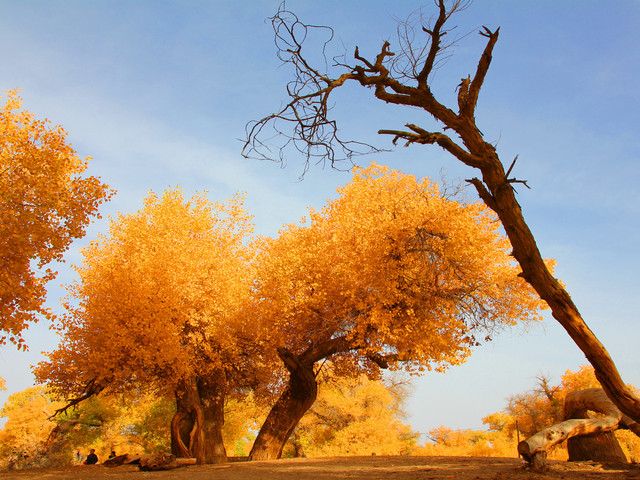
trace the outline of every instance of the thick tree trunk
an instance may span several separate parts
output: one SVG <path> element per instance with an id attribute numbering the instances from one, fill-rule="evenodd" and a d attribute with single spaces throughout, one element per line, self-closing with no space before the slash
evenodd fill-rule
<path id="1" fill-rule="evenodd" d="M 227 456 L 222 435 L 222 427 L 224 423 L 224 408 L 225 396 L 227 389 L 226 378 L 224 372 L 220 371 L 213 375 L 198 381 L 198 389 L 202 406 L 204 423 L 203 427 L 204 437 L 205 463 L 209 464 L 222 463 L 227 463 Z"/>
<path id="2" fill-rule="evenodd" d="M 543 471 L 547 468 L 546 459 L 546 454 L 551 447 L 569 438 L 586 435 L 597 435 L 612 432 L 619 428 L 630 428 L 634 422 L 623 415 L 607 396 L 603 389 L 591 388 L 573 392 L 567 395 L 565 400 L 564 421 L 541 431 L 526 440 L 519 443 L 518 450 L 525 460 L 529 462 L 535 471 Z M 599 417 L 592 416 L 588 418 L 588 411 L 597 412 L 605 416 Z M 627 461 L 622 454 L 622 462 Z"/>
<path id="3" fill-rule="evenodd" d="M 200 378 L 183 382 L 176 392 L 176 398 L 177 410 L 171 425 L 171 453 L 178 458 L 196 458 L 198 464 L 225 463 L 227 458 L 221 431 L 224 421 L 224 402 L 227 387 L 225 373 L 221 370 L 205 378 Z"/>
<path id="4" fill-rule="evenodd" d="M 176 392 L 176 401 L 177 409 L 171 423 L 171 446 L 172 454 L 179 458 L 196 458 L 198 464 L 206 463 L 203 424 L 204 426 L 204 417 L 199 397 L 195 380 L 182 382 L 183 383 Z"/>
<path id="5" fill-rule="evenodd" d="M 281 348 L 278 353 L 289 370 L 289 382 L 285 390 L 272 408 L 255 441 L 249 456 L 249 460 L 267 460 L 280 458 L 284 447 L 296 426 L 302 417 L 315 402 L 317 395 L 317 384 L 313 369 L 313 363 L 303 362 L 297 357 Z"/>
<path id="6" fill-rule="evenodd" d="M 457 114 L 437 101 L 426 85 L 426 75 L 421 89 L 394 85 L 403 95 L 390 95 L 382 84 L 390 81 L 387 75 L 363 77 L 363 69 L 358 79 L 364 85 L 376 84 L 375 96 L 390 103 L 411 105 L 422 108 L 450 129 L 456 132 L 462 140 L 464 148 L 442 133 L 431 133 L 412 125 L 406 125 L 414 132 L 403 132 L 382 130 L 378 133 L 397 135 L 395 139 L 404 138 L 410 143 L 437 144 L 467 165 L 481 171 L 482 179 L 474 178 L 470 180 L 487 206 L 496 212 L 513 247 L 513 254 L 522 269 L 522 276 L 549 306 L 555 319 L 560 323 L 594 368 L 596 376 L 609 397 L 623 413 L 640 423 L 640 400 L 624 383 L 612 359 L 604 346 L 586 324 L 569 294 L 548 269 L 540 252 L 534 237 L 525 220 L 515 195 L 514 184 L 527 182 L 510 176 L 516 160 L 506 172 L 494 146 L 485 141 L 475 122 L 475 110 L 477 98 L 492 58 L 492 50 L 498 38 L 498 30 L 492 32 L 488 31 L 482 32 L 489 40 L 478 64 L 476 74 L 470 84 L 464 82 L 460 85 L 458 100 L 460 110 Z M 444 1 L 438 2 L 444 12 Z M 381 69 L 381 64 L 370 68 Z"/>
<path id="7" fill-rule="evenodd" d="M 567 440 L 567 448 L 569 456 L 568 461 L 592 461 L 610 463 L 626 463 L 627 459 L 622 449 L 614 432 L 608 432 L 602 434 L 572 437 Z"/>

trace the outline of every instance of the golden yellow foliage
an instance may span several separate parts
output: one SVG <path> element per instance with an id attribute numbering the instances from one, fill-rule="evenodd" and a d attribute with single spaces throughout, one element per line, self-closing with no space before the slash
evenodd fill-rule
<path id="1" fill-rule="evenodd" d="M 444 426 L 441 426 L 428 432 L 431 441 L 415 449 L 415 455 L 440 456 L 462 456 L 485 457 L 512 457 L 516 455 L 517 449 L 517 439 L 509 437 L 502 432 L 469 430 L 453 430 Z"/>
<path id="2" fill-rule="evenodd" d="M 95 449 L 101 463 L 106 460 L 111 451 L 121 454 L 127 453 L 134 454 L 150 453 L 169 450 L 169 427 L 171 418 L 175 411 L 175 402 L 166 398 L 158 397 L 151 392 L 139 390 L 116 395 L 101 395 L 93 397 L 76 408 L 56 418 L 61 424 L 68 422 L 74 424 L 73 428 L 65 433 L 59 440 L 66 448 L 66 458 L 72 458 L 74 450 L 86 454 L 91 448 Z"/>
<path id="3" fill-rule="evenodd" d="M 76 451 L 84 457 L 93 447 L 102 463 L 112 450 L 122 453 L 149 453 L 167 450 L 169 441 L 169 422 L 175 410 L 175 403 L 139 390 L 130 394 L 113 396 L 103 395 L 92 398 L 66 413 L 50 418 L 54 411 L 65 403 L 57 400 L 41 385 L 11 395 L 0 412 L 0 415 L 7 418 L 4 428 L 0 429 L 0 465 L 14 468 L 77 464 Z"/>
<path id="4" fill-rule="evenodd" d="M 6 93 L 6 100 L 0 108 L 0 345 L 9 340 L 20 348 L 26 348 L 21 333 L 30 322 L 37 322 L 39 315 L 50 318 L 52 314 L 43 307 L 46 291 L 45 286 L 57 273 L 45 267 L 52 262 L 60 260 L 72 241 L 83 236 L 84 230 L 92 216 L 96 215 L 99 204 L 109 198 L 114 193 L 94 176 L 83 177 L 89 158 L 81 160 L 66 139 L 66 133 L 62 127 L 53 127 L 45 120 L 37 120 L 32 113 L 21 109 L 22 101 L 15 90 Z"/>
<path id="5" fill-rule="evenodd" d="M 441 197 L 436 184 L 375 165 L 363 170 L 356 169 L 353 180 L 338 191 L 340 197 L 331 201 L 320 211 L 311 210 L 306 224 L 285 226 L 277 238 L 263 238 L 259 242 L 255 305 L 249 315 L 266 330 L 260 335 L 271 343 L 297 353 L 342 338 L 348 346 L 341 351 L 350 351 L 350 369 L 375 368 L 370 359 L 383 357 L 393 367 L 415 371 L 434 368 L 440 369 L 463 362 L 479 339 L 475 335 L 486 335 L 501 327 L 539 318 L 538 311 L 544 305 L 520 277 L 509 256 L 510 244 L 499 232 L 495 216 L 482 204 L 463 204 Z"/>
<path id="6" fill-rule="evenodd" d="M 581 365 L 577 371 L 568 370 L 561 376 L 561 385 L 558 392 L 564 396 L 573 391 L 589 388 L 603 388 L 596 378 L 594 370 L 591 365 Z"/>
<path id="7" fill-rule="evenodd" d="M 243 197 L 237 196 L 225 203 L 210 203 L 203 194 L 186 201 L 181 189 L 168 189 L 161 197 L 150 193 L 141 211 L 111 219 L 108 236 L 102 236 L 83 250 L 84 262 L 77 269 L 79 281 L 68 287 L 69 295 L 65 304 L 68 313 L 62 318 L 60 326 L 63 336 L 60 347 L 49 355 L 49 360 L 40 364 L 35 372 L 39 381 L 47 381 L 60 395 L 79 394 L 92 380 L 104 387 L 126 390 L 144 385 L 151 386 L 162 392 L 171 393 L 179 380 L 201 375 L 219 367 L 222 355 L 233 355 L 239 347 L 234 336 L 233 315 L 247 296 L 251 277 L 244 241 L 252 230 L 251 218 L 243 211 Z"/>
<path id="8" fill-rule="evenodd" d="M 36 456 L 44 451 L 46 441 L 55 424 L 48 418 L 60 404 L 51 400 L 43 387 L 33 387 L 10 395 L 8 399 L 0 412 L 0 416 L 7 418 L 5 425 L 0 431 L 0 461 L 5 465 L 20 466 L 31 463 Z"/>
<path id="9" fill-rule="evenodd" d="M 222 432 L 227 453 L 232 456 L 246 457 L 249 453 L 257 432 L 268 412 L 269 409 L 257 402 L 254 394 L 251 392 L 241 397 L 228 399 L 225 405 L 224 412 L 224 424 L 222 428 Z"/>
<path id="10" fill-rule="evenodd" d="M 318 399 L 299 423 L 284 454 L 304 454 L 309 457 L 358 455 L 410 455 L 415 447 L 418 434 L 412 431 L 410 426 L 402 422 L 404 416 L 402 410 L 405 392 L 380 380 L 372 380 L 361 374 L 358 378 L 336 377 L 332 374 L 321 376 Z"/>

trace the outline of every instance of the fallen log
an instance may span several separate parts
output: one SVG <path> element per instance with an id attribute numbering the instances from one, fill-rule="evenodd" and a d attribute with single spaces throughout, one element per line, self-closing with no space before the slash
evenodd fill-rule
<path id="1" fill-rule="evenodd" d="M 620 428 L 628 428 L 640 437 L 640 425 L 621 413 L 606 395 L 603 389 L 595 388 L 590 388 L 569 393 L 565 400 L 564 421 L 542 430 L 534 435 L 518 444 L 518 452 L 530 465 L 535 472 L 544 472 L 548 467 L 546 456 L 550 448 L 570 438 L 587 435 L 596 435 L 614 431 Z M 588 415 L 588 411 L 599 413 L 601 416 Z"/>
<path id="2" fill-rule="evenodd" d="M 173 454 L 159 453 L 142 455 L 139 462 L 140 470 L 147 471 L 154 471 L 167 470 L 189 465 L 194 465 L 198 462 L 196 458 L 176 458 Z"/>
<path id="3" fill-rule="evenodd" d="M 167 470 L 177 468 L 178 466 L 175 456 L 171 454 L 159 453 L 149 454 L 141 456 L 139 464 L 140 470 L 147 471 L 152 471 Z"/>
<path id="4" fill-rule="evenodd" d="M 196 458 L 176 458 L 174 455 L 165 453 L 153 453 L 155 454 L 135 455 L 125 454 L 114 457 L 105 461 L 103 465 L 111 468 L 123 465 L 138 465 L 140 470 L 147 471 L 152 471 L 167 470 L 189 465 L 194 465 L 198 462 Z"/>
<path id="5" fill-rule="evenodd" d="M 111 468 L 123 465 L 129 465 L 138 463 L 141 457 L 140 455 L 123 454 L 109 459 L 102 463 L 105 466 Z"/>

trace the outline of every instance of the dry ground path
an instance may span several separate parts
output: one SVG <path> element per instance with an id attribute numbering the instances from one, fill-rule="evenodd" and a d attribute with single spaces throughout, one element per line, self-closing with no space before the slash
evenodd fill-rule
<path id="1" fill-rule="evenodd" d="M 548 480 L 623 480 L 640 479 L 640 465 L 618 466 L 604 466 L 599 464 L 587 463 L 552 462 L 550 472 L 543 474 L 534 474 L 522 468 L 522 462 L 514 458 L 454 457 L 395 457 L 373 456 L 369 457 L 340 457 L 305 459 L 288 459 L 258 462 L 241 462 L 219 465 L 189 466 L 162 472 L 142 472 L 133 466 L 109 468 L 101 466 L 80 466 L 64 468 L 38 469 L 0 473 L 0 480 L 149 480 L 354 480 L 425 480 L 429 479 L 488 480 Z"/>

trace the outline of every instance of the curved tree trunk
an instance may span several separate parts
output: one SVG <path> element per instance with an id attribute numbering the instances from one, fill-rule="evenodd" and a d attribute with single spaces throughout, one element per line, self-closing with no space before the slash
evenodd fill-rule
<path id="1" fill-rule="evenodd" d="M 224 405 L 226 392 L 227 388 L 225 375 L 223 371 L 219 371 L 215 374 L 205 379 L 198 380 L 198 390 L 202 406 L 204 423 L 203 427 L 204 439 L 205 463 L 209 464 L 222 463 L 227 462 L 227 456 L 222 435 L 222 427 L 224 423 Z"/>
<path id="2" fill-rule="evenodd" d="M 289 382 L 285 390 L 270 411 L 255 441 L 249 456 L 249 460 L 267 460 L 280 458 L 285 445 L 299 421 L 317 399 L 317 384 L 312 363 L 300 361 L 300 356 L 296 357 L 283 349 L 279 349 L 278 353 L 289 371 Z"/>
<path id="3" fill-rule="evenodd" d="M 543 471 L 547 469 L 546 456 L 549 449 L 555 445 L 571 438 L 587 435 L 595 436 L 612 432 L 619 428 L 628 428 L 638 434 L 638 424 L 622 414 L 607 396 L 603 389 L 593 388 L 572 392 L 565 398 L 564 421 L 541 431 L 518 444 L 518 451 L 523 458 L 530 463 L 535 471 Z M 588 411 L 600 413 L 605 416 L 597 417 L 588 415 Z M 615 447 L 611 447 L 609 454 L 615 455 L 614 451 Z M 615 461 L 627 462 L 623 454 L 621 459 Z"/>
<path id="4" fill-rule="evenodd" d="M 171 448 L 172 454 L 179 458 L 195 458 L 198 464 L 205 463 L 205 447 L 203 427 L 204 423 L 204 417 L 199 397 L 195 380 L 191 380 L 183 383 L 175 393 L 177 409 L 171 423 Z"/>
<path id="5" fill-rule="evenodd" d="M 567 440 L 567 448 L 569 457 L 568 461 L 594 461 L 616 463 L 626 463 L 627 459 L 616 437 L 614 431 L 597 434 L 572 437 Z M 565 402 L 564 421 L 571 418 L 582 419 L 594 418 L 592 413 L 589 412 L 585 405 L 574 401 Z M 570 393 L 568 399 L 574 398 Z"/>

